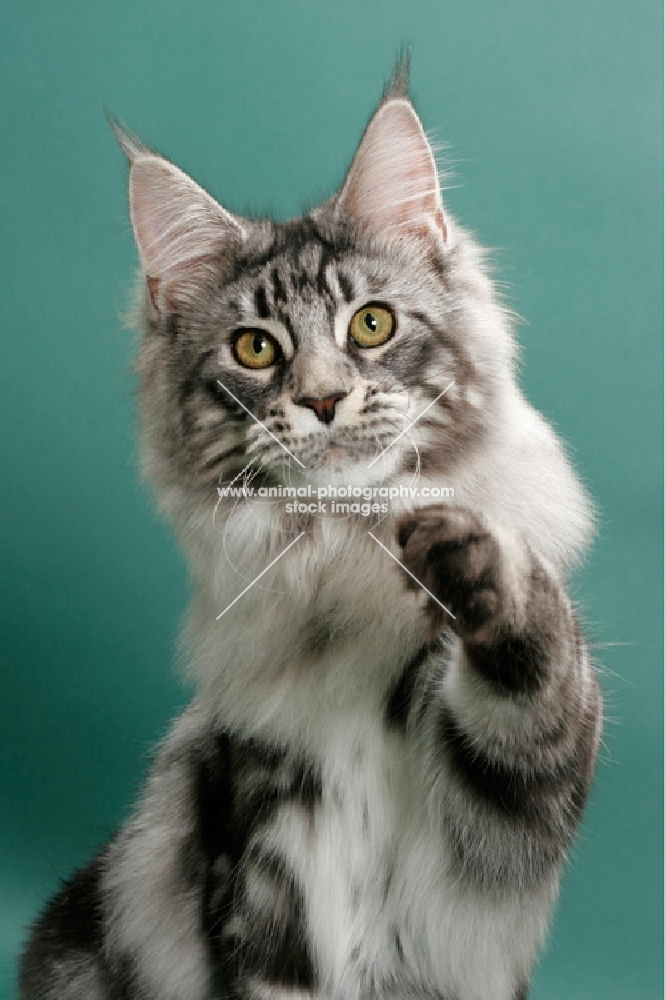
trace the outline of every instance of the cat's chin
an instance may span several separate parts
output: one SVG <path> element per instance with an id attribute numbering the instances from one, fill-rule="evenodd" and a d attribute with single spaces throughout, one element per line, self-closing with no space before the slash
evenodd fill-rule
<path id="1" fill-rule="evenodd" d="M 351 454 L 349 450 L 341 446 L 333 445 L 315 456 L 308 457 L 307 469 L 308 473 L 316 473 L 318 479 L 323 482 L 326 477 L 334 477 L 338 478 L 347 474 L 352 470 L 363 464 L 363 457 L 359 460 L 359 456 Z"/>
<path id="2" fill-rule="evenodd" d="M 321 468 L 330 468 L 337 472 L 344 472 L 351 466 L 357 464 L 357 462 L 348 449 L 343 446 L 335 444 L 329 447 L 323 454 Z"/>
<path id="3" fill-rule="evenodd" d="M 356 486 L 364 486 L 387 480 L 397 471 L 402 459 L 398 448 L 394 453 L 382 456 L 380 461 L 375 463 L 376 448 L 365 450 L 356 446 L 353 449 L 343 444 L 334 443 L 316 455 L 308 457 L 306 477 L 318 485 L 338 485 L 351 483 Z"/>

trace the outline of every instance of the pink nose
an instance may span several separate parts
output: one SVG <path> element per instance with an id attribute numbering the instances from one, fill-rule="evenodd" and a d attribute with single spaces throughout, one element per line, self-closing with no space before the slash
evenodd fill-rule
<path id="1" fill-rule="evenodd" d="M 318 419 L 325 424 L 329 424 L 333 421 L 335 414 L 335 407 L 337 402 L 345 397 L 348 393 L 344 391 L 340 391 L 323 398 L 303 397 L 294 401 L 299 405 L 311 408 L 315 413 Z"/>

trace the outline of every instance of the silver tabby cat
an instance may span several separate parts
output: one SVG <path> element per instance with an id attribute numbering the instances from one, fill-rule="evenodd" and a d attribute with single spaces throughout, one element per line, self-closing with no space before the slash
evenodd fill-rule
<path id="1" fill-rule="evenodd" d="M 164 741 L 133 817 L 57 895 L 34 928 L 20 967 L 22 1000 L 518 1000 L 525 997 L 591 779 L 600 733 L 601 697 L 564 579 L 590 534 L 590 506 L 553 431 L 525 400 L 516 383 L 516 351 L 509 315 L 498 300 L 478 246 L 444 208 L 432 150 L 409 98 L 402 66 L 372 117 L 341 190 L 309 214 L 284 224 L 232 215 L 176 167 L 115 126 L 128 160 L 131 217 L 141 260 L 139 371 L 145 469 L 189 559 L 194 593 L 183 645 L 198 695 Z M 420 494 L 393 502 L 388 513 L 336 515 L 316 508 L 293 514 L 279 496 L 249 497 L 249 487 L 418 487 Z M 226 498 L 217 486 L 246 484 L 246 497 Z M 454 491 L 455 499 L 429 499 L 433 486 Z"/>

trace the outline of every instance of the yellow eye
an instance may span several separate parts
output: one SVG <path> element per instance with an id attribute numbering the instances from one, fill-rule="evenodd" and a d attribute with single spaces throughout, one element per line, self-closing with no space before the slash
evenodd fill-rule
<path id="1" fill-rule="evenodd" d="M 359 310 L 352 318 L 349 330 L 350 335 L 357 345 L 364 348 L 376 347 L 386 342 L 394 331 L 395 323 L 393 315 L 387 308 L 377 305 L 368 305 Z"/>
<path id="2" fill-rule="evenodd" d="M 271 365 L 276 361 L 279 354 L 279 347 L 273 338 L 265 332 L 256 330 L 249 330 L 241 333 L 236 339 L 233 346 L 237 361 L 243 366 L 255 369 L 265 368 Z"/>

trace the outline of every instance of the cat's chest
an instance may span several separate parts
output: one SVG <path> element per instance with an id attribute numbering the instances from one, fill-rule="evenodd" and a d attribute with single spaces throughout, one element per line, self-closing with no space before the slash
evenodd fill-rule
<path id="1" fill-rule="evenodd" d="M 383 720 L 372 719 L 364 726 L 340 720 L 338 738 L 331 743 L 330 769 L 324 766 L 320 801 L 307 817 L 299 808 L 285 810 L 274 831 L 302 890 L 303 930 L 322 997 L 333 1000 L 453 997 L 463 1000 L 491 997 L 495 1000 L 508 1000 L 514 996 L 516 969 L 520 964 L 520 941 L 530 937 L 528 913 L 518 897 L 495 898 L 480 892 L 464 875 L 450 845 L 445 818 L 429 796 L 428 771 L 437 748 L 412 745 L 399 730 L 387 727 Z"/>
<path id="2" fill-rule="evenodd" d="M 324 767 L 321 800 L 305 828 L 289 834 L 289 851 L 303 887 L 307 933 L 318 975 L 334 995 L 358 997 L 397 981 L 415 986 L 433 985 L 442 976 L 430 965 L 442 932 L 442 911 L 446 906 L 445 873 L 448 867 L 446 842 L 429 817 L 424 777 L 404 736 L 382 724 L 369 723 L 364 729 L 342 726 L 338 741 L 331 748 L 330 768 Z"/>

